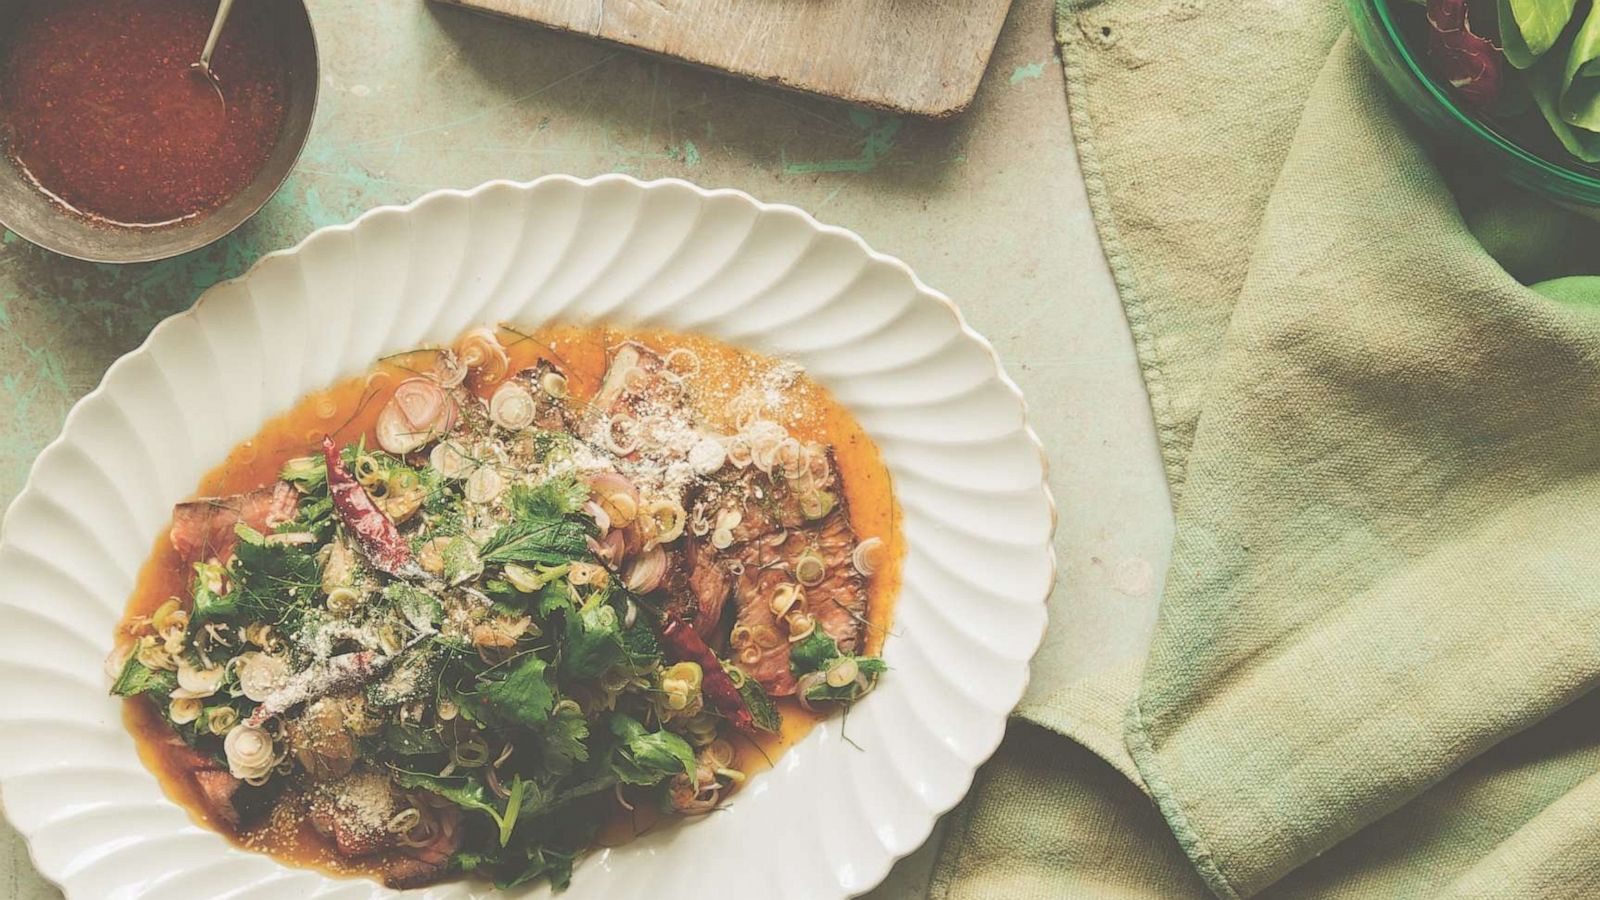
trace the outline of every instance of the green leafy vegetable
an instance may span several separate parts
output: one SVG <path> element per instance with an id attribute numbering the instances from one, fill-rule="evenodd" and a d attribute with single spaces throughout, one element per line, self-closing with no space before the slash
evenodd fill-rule
<path id="1" fill-rule="evenodd" d="M 856 700 L 865 690 L 853 680 L 845 685 L 834 687 L 823 682 L 813 686 L 805 692 L 806 700 L 817 701 L 834 701 L 847 702 Z M 887 670 L 887 666 L 881 659 L 874 657 L 853 657 L 858 671 L 867 676 L 869 684 Z"/>
<path id="2" fill-rule="evenodd" d="M 790 655 L 791 670 L 797 676 L 821 670 L 827 662 L 842 655 L 835 641 L 820 628 L 816 628 L 803 640 L 791 646 Z"/>
<path id="3" fill-rule="evenodd" d="M 696 767 L 695 755 L 691 747 L 682 737 L 665 730 L 650 732 L 641 723 L 629 716 L 619 713 L 611 718 L 611 731 L 619 741 L 613 752 L 612 769 L 621 780 L 628 784 L 653 785 L 673 775 L 681 773 L 693 779 Z"/>
<path id="4" fill-rule="evenodd" d="M 577 679 L 597 677 L 613 666 L 622 655 L 621 624 L 615 609 L 597 594 L 574 614 L 570 612 L 566 615 L 567 623 L 561 661 L 561 675 Z"/>
<path id="5" fill-rule="evenodd" d="M 392 775 L 397 785 L 404 788 L 427 790 L 466 809 L 485 813 L 491 818 L 502 836 L 501 846 L 505 845 L 518 818 L 521 804 L 521 788 L 514 788 L 516 808 L 512 808 L 510 799 L 504 810 L 492 801 L 493 796 L 483 784 L 473 777 L 447 778 L 396 769 Z"/>
<path id="6" fill-rule="evenodd" d="M 1573 16 L 1577 0 L 1498 0 L 1500 38 L 1505 57 L 1515 68 L 1528 69 L 1544 54 L 1553 48 Z"/>
<path id="7" fill-rule="evenodd" d="M 112 687 L 112 693 L 118 696 L 129 697 L 145 694 L 153 694 L 164 698 L 177 686 L 175 673 L 162 670 L 153 670 L 140 663 L 136 657 L 130 656 Z"/>
<path id="8" fill-rule="evenodd" d="M 765 691 L 756 680 L 745 675 L 739 685 L 739 692 L 757 727 L 768 732 L 776 732 L 781 724 L 780 715 Z"/>
<path id="9" fill-rule="evenodd" d="M 553 713 L 540 731 L 543 768 L 552 776 L 564 776 L 571 772 L 575 764 L 587 761 L 589 757 L 588 750 L 584 742 L 589 737 L 589 727 L 583 712 L 576 704 L 567 701 L 557 705 Z"/>
<path id="10" fill-rule="evenodd" d="M 427 592 L 406 582 L 394 582 L 384 589 L 383 595 L 405 619 L 410 626 L 417 631 L 424 634 L 435 632 L 442 617 L 442 605 L 438 598 Z"/>
<path id="11" fill-rule="evenodd" d="M 558 565 L 588 556 L 587 541 L 592 532 L 592 523 L 573 514 L 587 501 L 588 489 L 572 477 L 550 478 L 536 486 L 515 486 L 508 492 L 507 503 L 513 514 L 512 521 L 500 528 L 478 551 L 482 562 L 487 565 L 511 563 Z"/>
<path id="12" fill-rule="evenodd" d="M 1590 133 L 1600 131 L 1600 8 L 1592 8 L 1576 33 L 1566 57 L 1558 108 L 1562 121 Z"/>
<path id="13" fill-rule="evenodd" d="M 866 656 L 850 656 L 841 652 L 835 641 L 818 628 L 809 636 L 791 648 L 791 670 L 796 677 L 829 670 L 839 660 L 848 658 L 854 661 L 858 672 L 867 676 L 869 684 L 888 668 L 881 658 Z M 853 701 L 863 693 L 862 687 L 853 681 L 837 688 L 821 682 L 810 687 L 805 694 L 807 700 Z"/>
<path id="14" fill-rule="evenodd" d="M 195 619 L 229 618 L 240 621 L 278 621 L 296 605 L 304 606 L 320 587 L 320 566 L 313 546 L 272 541 L 247 525 L 239 524 L 235 529 L 238 539 L 228 571 L 231 588 L 225 597 L 216 597 L 205 584 L 210 579 L 198 567 L 194 617 L 190 620 L 192 631 Z M 209 595 L 202 603 L 201 588 Z"/>
<path id="15" fill-rule="evenodd" d="M 586 504 L 590 493 L 589 487 L 574 474 L 550 477 L 536 486 L 514 486 L 508 494 L 508 504 L 518 516 L 548 518 L 576 513 Z"/>
<path id="16" fill-rule="evenodd" d="M 1529 72 L 1528 87 L 1541 114 L 1562 146 L 1575 157 L 1588 163 L 1600 163 L 1600 133 L 1576 127 L 1564 120 L 1560 113 L 1561 83 L 1563 72 L 1559 59 L 1552 55 Z"/>
<path id="17" fill-rule="evenodd" d="M 438 734 L 432 730 L 410 724 L 390 723 L 384 728 L 383 737 L 388 748 L 398 756 L 418 756 L 442 753 L 446 748 Z"/>
<path id="18" fill-rule="evenodd" d="M 491 719 L 508 726 L 536 728 L 547 720 L 554 702 L 554 692 L 546 676 L 547 662 L 532 653 L 527 653 L 517 659 L 504 679 L 485 683 L 476 696 L 480 709 Z"/>

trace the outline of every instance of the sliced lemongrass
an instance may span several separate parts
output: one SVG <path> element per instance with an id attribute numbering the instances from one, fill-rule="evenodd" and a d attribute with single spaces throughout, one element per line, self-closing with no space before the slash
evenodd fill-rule
<path id="1" fill-rule="evenodd" d="M 657 544 L 668 544 L 678 539 L 683 533 L 687 516 L 682 504 L 670 498 L 659 498 L 647 504 L 644 512 L 655 528 L 653 539 Z"/>
<path id="2" fill-rule="evenodd" d="M 464 492 L 467 500 L 472 503 L 482 505 L 492 503 L 505 488 L 505 479 L 495 467 L 485 466 L 477 469 L 467 478 Z"/>
<path id="3" fill-rule="evenodd" d="M 791 643 L 803 640 L 811 635 L 815 629 L 815 621 L 813 617 L 801 610 L 793 610 L 783 618 L 789 629 L 789 639 Z"/>
<path id="4" fill-rule="evenodd" d="M 830 687 L 841 688 L 855 681 L 858 673 L 858 665 L 854 659 L 849 657 L 840 657 L 831 664 L 826 671 L 825 680 Z"/>
<path id="5" fill-rule="evenodd" d="M 819 584 L 826 578 L 827 573 L 826 564 L 818 552 L 814 549 L 806 549 L 795 562 L 794 573 L 797 581 L 803 586 L 810 587 Z"/>
<path id="6" fill-rule="evenodd" d="M 679 378 L 691 378 L 699 372 L 701 364 L 699 356 L 693 351 L 682 347 L 674 349 L 667 353 L 663 359 L 664 370 Z"/>
<path id="7" fill-rule="evenodd" d="M 800 588 L 796 585 L 788 582 L 779 585 L 770 601 L 769 607 L 774 615 L 781 618 L 787 614 L 800 599 Z"/>
<path id="8" fill-rule="evenodd" d="M 748 468 L 752 462 L 752 452 L 749 442 L 741 436 L 736 436 L 727 443 L 726 456 L 727 462 L 740 469 Z"/>

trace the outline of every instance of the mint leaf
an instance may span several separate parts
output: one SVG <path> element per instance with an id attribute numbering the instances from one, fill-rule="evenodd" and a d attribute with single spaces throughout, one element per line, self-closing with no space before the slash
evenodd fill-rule
<path id="1" fill-rule="evenodd" d="M 817 627 L 804 639 L 792 645 L 790 649 L 790 663 L 793 674 L 797 676 L 821 670 L 827 662 L 842 655 L 835 641 L 825 633 L 822 628 Z"/>
<path id="2" fill-rule="evenodd" d="M 175 673 L 162 670 L 151 670 L 141 663 L 131 654 L 111 689 L 113 695 L 125 697 L 131 697 L 149 693 L 164 697 L 177 687 Z"/>
<path id="3" fill-rule="evenodd" d="M 671 776 L 681 773 L 692 779 L 695 775 L 696 761 L 693 749 L 682 737 L 664 730 L 649 733 L 639 721 L 619 712 L 611 718 L 611 731 L 618 739 L 618 744 L 613 751 L 612 769 L 623 782 L 639 785 L 654 785 Z"/>
<path id="4" fill-rule="evenodd" d="M 385 727 L 383 734 L 384 740 L 388 748 L 398 756 L 417 756 L 441 753 L 446 749 L 439 735 L 430 729 L 426 729 L 416 725 L 392 723 Z"/>
<path id="5" fill-rule="evenodd" d="M 739 692 L 757 727 L 767 732 L 776 732 L 781 725 L 781 716 L 765 691 L 755 679 L 745 676 L 738 688 Z"/>

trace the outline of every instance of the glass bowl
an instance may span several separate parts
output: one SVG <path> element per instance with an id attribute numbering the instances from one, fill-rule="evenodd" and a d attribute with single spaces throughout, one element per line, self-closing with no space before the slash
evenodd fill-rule
<path id="1" fill-rule="evenodd" d="M 1591 207 L 1600 207 L 1600 172 L 1574 160 L 1569 163 L 1549 159 L 1511 139 L 1464 108 L 1423 69 L 1423 61 L 1411 51 L 1391 13 L 1390 0 L 1345 0 L 1356 37 L 1393 93 L 1425 126 L 1453 147 L 1465 150 L 1485 161 L 1491 169 L 1513 183 L 1557 201 Z"/>

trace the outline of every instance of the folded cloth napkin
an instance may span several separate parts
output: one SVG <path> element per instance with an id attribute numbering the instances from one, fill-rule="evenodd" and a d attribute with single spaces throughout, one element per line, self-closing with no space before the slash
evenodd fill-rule
<path id="1" fill-rule="evenodd" d="M 1336 3 L 1290 0 L 1066 2 L 1058 22 L 1077 138 L 1101 232 L 1138 344 L 1178 505 L 1178 533 L 1154 641 L 1146 660 L 1022 705 L 1019 721 L 946 833 L 934 889 L 942 897 L 1598 897 L 1600 883 L 1600 701 L 1589 695 L 1600 673 L 1600 278 L 1529 281 L 1600 268 L 1600 230 L 1590 221 L 1508 191 L 1472 168 L 1429 153 L 1342 29 Z"/>

